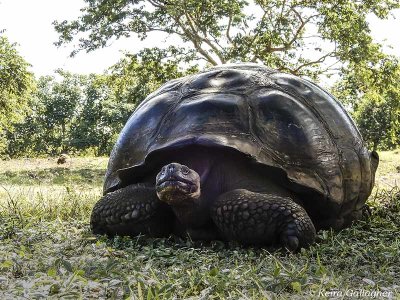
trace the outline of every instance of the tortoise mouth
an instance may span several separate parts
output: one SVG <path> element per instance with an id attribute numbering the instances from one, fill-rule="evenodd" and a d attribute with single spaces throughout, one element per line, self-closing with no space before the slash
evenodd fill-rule
<path id="1" fill-rule="evenodd" d="M 196 184 L 187 180 L 174 178 L 170 178 L 157 182 L 156 187 L 156 191 L 159 199 L 164 202 L 170 205 L 174 206 L 187 204 L 198 198 L 198 188 Z"/>
<path id="2" fill-rule="evenodd" d="M 157 185 L 156 190 L 157 188 L 157 192 L 166 192 L 170 191 L 170 192 L 174 191 L 174 190 L 183 192 L 184 193 L 190 193 L 190 192 L 194 186 L 194 184 L 190 184 L 182 181 L 176 180 L 167 180 Z"/>
<path id="3" fill-rule="evenodd" d="M 157 187 L 163 187 L 171 185 L 183 185 L 194 186 L 195 184 L 187 179 L 175 177 L 170 177 L 159 180 L 157 183 Z"/>
<path id="4" fill-rule="evenodd" d="M 167 178 L 169 179 L 164 179 L 156 183 L 156 189 L 157 193 L 173 193 L 180 192 L 188 195 L 193 192 L 196 188 L 195 184 L 187 180 L 174 178 Z"/>

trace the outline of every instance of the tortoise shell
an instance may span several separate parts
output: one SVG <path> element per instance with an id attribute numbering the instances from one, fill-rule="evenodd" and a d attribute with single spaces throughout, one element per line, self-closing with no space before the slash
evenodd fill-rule
<path id="1" fill-rule="evenodd" d="M 250 156 L 258 163 L 284 171 L 289 182 L 305 188 L 313 195 L 313 202 L 329 204 L 332 212 L 340 215 L 359 209 L 363 206 L 373 187 L 375 170 L 371 166 L 371 155 L 353 121 L 342 106 L 333 96 L 310 81 L 254 64 L 231 64 L 213 68 L 200 73 L 168 82 L 149 96 L 137 107 L 122 130 L 111 154 L 105 179 L 104 193 L 118 189 L 122 182 L 130 180 L 147 169 L 150 158 L 166 150 L 192 145 L 214 146 L 232 148 Z M 321 210 L 320 204 L 316 209 Z"/>

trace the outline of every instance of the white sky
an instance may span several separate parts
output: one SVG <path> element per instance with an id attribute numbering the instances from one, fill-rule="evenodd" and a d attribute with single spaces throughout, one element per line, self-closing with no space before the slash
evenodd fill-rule
<path id="1" fill-rule="evenodd" d="M 19 44 L 17 48 L 19 52 L 32 66 L 32 71 L 38 76 L 52 74 L 55 69 L 60 68 L 76 73 L 86 74 L 91 73 L 102 73 L 105 69 L 118 61 L 122 56 L 122 51 L 134 52 L 145 46 L 156 46 L 163 42 L 163 37 L 157 36 L 144 42 L 134 38 L 116 41 L 109 47 L 97 50 L 88 54 L 81 52 L 74 58 L 69 58 L 69 53 L 73 50 L 72 44 L 62 48 L 58 48 L 52 44 L 59 38 L 51 23 L 55 20 L 59 21 L 76 19 L 80 14 L 80 10 L 84 5 L 84 0 L 0 0 L 0 30 L 5 29 L 5 34 L 11 42 L 15 42 Z M 396 10 L 394 18 L 382 21 L 375 17 L 368 18 L 371 24 L 372 34 L 375 39 L 385 45 L 391 45 L 393 49 L 386 48 L 386 52 L 400 56 L 400 10 Z"/>

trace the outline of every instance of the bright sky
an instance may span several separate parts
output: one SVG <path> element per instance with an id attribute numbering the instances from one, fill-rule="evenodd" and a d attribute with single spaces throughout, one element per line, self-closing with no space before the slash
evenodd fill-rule
<path id="1" fill-rule="evenodd" d="M 51 23 L 55 20 L 69 20 L 76 19 L 80 14 L 80 10 L 84 5 L 84 0 L 0 0 L 0 30 L 5 29 L 5 34 L 11 41 L 19 44 L 18 51 L 32 66 L 32 71 L 38 76 L 52 74 L 55 69 L 62 68 L 69 71 L 82 74 L 103 72 L 106 68 L 117 62 L 122 55 L 122 51 L 134 52 L 145 46 L 155 46 L 163 41 L 163 37 L 156 37 L 145 42 L 145 43 L 135 38 L 116 41 L 109 47 L 97 50 L 88 54 L 82 52 L 73 58 L 69 58 L 69 54 L 73 49 L 71 44 L 62 48 L 58 48 L 52 44 L 59 38 Z M 373 36 L 376 40 L 386 45 L 391 45 L 393 49 L 386 49 L 389 53 L 400 56 L 400 10 L 396 10 L 395 17 L 383 21 L 373 17 L 369 18 Z"/>

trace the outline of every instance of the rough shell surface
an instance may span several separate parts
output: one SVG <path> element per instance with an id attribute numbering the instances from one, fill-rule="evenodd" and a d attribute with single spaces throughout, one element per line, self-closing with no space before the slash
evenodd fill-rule
<path id="1" fill-rule="evenodd" d="M 254 64 L 222 65 L 201 73 L 168 82 L 155 92 L 148 96 L 135 110 L 122 131 L 111 154 L 105 181 L 104 192 L 116 189 L 121 180 L 146 168 L 146 159 L 165 149 L 195 144 L 202 145 L 230 147 L 249 155 L 262 164 L 279 168 L 285 171 L 289 180 L 314 191 L 344 213 L 362 207 L 372 188 L 374 177 L 370 161 L 370 154 L 366 148 L 360 134 L 351 119 L 334 97 L 310 81 Z"/>

